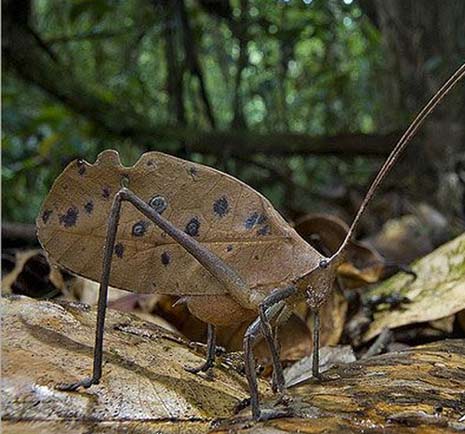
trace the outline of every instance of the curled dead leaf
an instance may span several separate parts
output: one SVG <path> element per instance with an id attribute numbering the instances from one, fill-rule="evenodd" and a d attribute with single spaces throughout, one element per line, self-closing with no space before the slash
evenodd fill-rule
<path id="1" fill-rule="evenodd" d="M 7 260 L 10 264 L 6 273 L 2 273 L 2 294 L 14 294 L 25 295 L 36 298 L 57 296 L 62 292 L 65 286 L 63 275 L 56 267 L 50 266 L 42 250 L 38 249 L 17 251 L 9 255 L 2 254 L 2 262 Z"/>
<path id="2" fill-rule="evenodd" d="M 337 270 L 337 274 L 343 279 L 344 288 L 356 288 L 368 284 L 378 282 L 382 277 L 385 271 L 385 262 L 381 256 L 371 247 L 365 243 L 352 240 L 348 245 L 348 262 L 343 263 Z M 326 214 L 308 214 L 297 221 L 295 225 L 296 231 L 308 242 L 319 251 L 328 256 L 335 253 L 342 243 L 348 232 L 348 225 L 337 217 Z"/>
<path id="3" fill-rule="evenodd" d="M 409 301 L 393 308 L 379 311 L 374 313 L 374 320 L 364 335 L 362 340 L 366 341 L 376 336 L 385 328 L 392 329 L 410 324 L 437 320 L 448 317 L 465 309 L 465 233 L 455 239 L 443 245 L 428 255 L 413 264 L 412 268 L 417 274 L 417 278 L 413 279 L 405 274 L 398 274 L 376 287 L 371 289 L 364 295 L 368 298 L 373 297 L 388 296 L 392 294 L 399 294 Z"/>

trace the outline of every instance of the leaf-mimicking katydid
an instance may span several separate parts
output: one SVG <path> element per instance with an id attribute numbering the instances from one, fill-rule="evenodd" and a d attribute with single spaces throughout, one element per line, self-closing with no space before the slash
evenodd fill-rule
<path id="1" fill-rule="evenodd" d="M 259 420 L 261 414 L 252 346 L 258 335 L 263 334 L 272 355 L 274 389 L 281 394 L 284 388 L 284 379 L 270 321 L 284 321 L 297 301 L 306 300 L 314 314 L 313 374 L 318 377 L 319 309 L 331 291 L 337 267 L 344 261 L 346 247 L 374 193 L 403 150 L 425 119 L 440 101 L 465 74 L 465 65 L 461 66 L 421 111 L 399 141 L 374 180 L 355 217 L 344 241 L 333 256 L 325 257 L 302 239 L 275 210 L 267 199 L 242 182 L 215 169 L 156 152 L 144 153 L 132 168 L 122 166 L 116 151 L 103 151 L 93 165 L 81 160 L 70 163 L 54 184 L 37 219 L 39 239 L 51 260 L 77 274 L 100 282 L 93 373 L 91 377 L 72 384 L 63 385 L 61 389 L 72 390 L 98 383 L 102 373 L 103 336 L 108 285 L 135 292 L 177 295 L 183 298 L 193 315 L 208 324 L 208 351 L 206 363 L 190 371 L 207 370 L 213 365 L 215 354 L 215 327 L 254 319 L 244 336 L 245 369 L 251 395 L 252 417 Z"/>

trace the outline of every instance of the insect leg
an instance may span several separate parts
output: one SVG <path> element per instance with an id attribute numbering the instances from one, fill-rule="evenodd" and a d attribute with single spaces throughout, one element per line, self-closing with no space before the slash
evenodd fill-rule
<path id="1" fill-rule="evenodd" d="M 245 370 L 251 396 L 250 401 L 251 402 L 252 416 L 254 420 L 260 419 L 261 413 L 259 401 L 259 396 L 257 380 L 255 369 L 255 361 L 253 351 L 253 344 L 261 332 L 264 332 L 266 326 L 262 326 L 262 320 L 260 316 L 249 326 L 245 334 L 243 343 L 245 363 Z M 298 290 L 294 287 L 283 288 L 270 294 L 262 303 L 260 307 L 261 312 L 263 307 L 265 323 L 270 327 L 269 321 L 277 314 L 279 313 L 284 306 L 284 299 L 295 293 Z M 279 354 L 275 354 L 273 358 L 273 363 L 278 362 L 272 367 L 281 373 L 283 387 L 284 389 L 284 378 L 282 375 L 282 367 L 279 358 Z M 273 339 L 267 341 L 271 351 L 276 351 Z"/>
<path id="2" fill-rule="evenodd" d="M 259 394 L 255 367 L 255 363 L 253 351 L 253 343 L 258 336 L 259 330 L 259 320 L 255 320 L 249 327 L 244 335 L 243 346 L 244 352 L 245 372 L 249 386 L 251 410 L 252 410 L 252 418 L 255 420 L 259 420 L 261 413 L 259 399 Z"/>
<path id="3" fill-rule="evenodd" d="M 248 285 L 237 272 L 216 255 L 193 238 L 178 228 L 158 213 L 149 205 L 137 195 L 126 188 L 119 190 L 123 200 L 129 201 L 132 205 L 164 231 L 196 259 L 215 277 L 223 284 L 233 298 L 243 307 L 250 309 L 256 309 L 256 305 L 250 298 L 250 293 Z"/>
<path id="4" fill-rule="evenodd" d="M 273 292 L 267 297 L 266 297 L 259 307 L 259 312 L 261 323 L 262 331 L 269 348 L 272 357 L 273 367 L 273 385 L 277 392 L 280 393 L 284 390 L 284 379 L 282 367 L 280 360 L 279 350 L 277 345 L 275 343 L 270 322 L 267 316 L 267 309 L 284 299 L 295 293 L 297 289 L 293 286 L 290 286 Z"/>
<path id="5" fill-rule="evenodd" d="M 112 258 L 113 254 L 121 207 L 122 197 L 118 192 L 115 196 L 110 213 L 105 243 L 102 270 L 102 274 L 100 282 L 97 315 L 96 333 L 94 350 L 93 371 L 92 377 L 86 378 L 76 383 L 66 384 L 57 387 L 61 390 L 73 391 L 81 387 L 87 388 L 94 384 L 98 384 L 102 374 L 103 345 L 104 327 L 107 302 L 108 289 Z"/>
<path id="6" fill-rule="evenodd" d="M 188 367 L 184 368 L 188 371 L 192 373 L 205 372 L 209 370 L 213 365 L 215 360 L 216 352 L 216 330 L 214 325 L 208 323 L 207 336 L 207 358 L 204 364 L 197 367 L 192 368 Z"/>
<path id="7" fill-rule="evenodd" d="M 318 378 L 320 377 L 319 368 L 319 357 L 320 335 L 320 312 L 318 308 L 313 310 L 313 341 L 312 364 L 312 373 L 313 377 Z"/>
<path id="8" fill-rule="evenodd" d="M 279 340 L 278 331 L 280 325 L 286 323 L 290 317 L 292 313 L 288 306 L 285 305 L 274 322 L 273 333 L 274 343 L 279 355 L 281 350 L 281 345 Z M 272 386 L 272 390 L 276 391 L 278 390 L 277 379 L 274 374 L 275 370 L 273 368 Z"/>

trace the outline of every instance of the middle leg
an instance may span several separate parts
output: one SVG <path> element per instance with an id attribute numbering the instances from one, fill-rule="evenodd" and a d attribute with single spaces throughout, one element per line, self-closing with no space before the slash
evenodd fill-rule
<path id="1" fill-rule="evenodd" d="M 253 345 L 260 333 L 263 333 L 271 352 L 273 361 L 274 377 L 277 383 L 276 387 L 279 391 L 284 389 L 284 378 L 278 352 L 272 335 L 270 321 L 275 316 L 280 313 L 285 306 L 284 300 L 293 294 L 298 290 L 295 287 L 291 286 L 276 291 L 270 294 L 263 302 L 260 307 L 261 314 L 248 328 L 244 336 L 244 348 L 245 370 L 251 396 L 250 401 L 251 402 L 252 416 L 254 420 L 259 420 L 261 416 L 257 379 L 255 369 L 255 361 L 253 351 Z M 267 329 L 270 333 L 264 334 Z"/>
<path id="2" fill-rule="evenodd" d="M 216 355 L 216 329 L 214 325 L 208 323 L 207 336 L 207 358 L 205 362 L 201 365 L 197 367 L 187 367 L 185 368 L 187 371 L 192 373 L 205 372 L 212 368 L 214 364 Z"/>

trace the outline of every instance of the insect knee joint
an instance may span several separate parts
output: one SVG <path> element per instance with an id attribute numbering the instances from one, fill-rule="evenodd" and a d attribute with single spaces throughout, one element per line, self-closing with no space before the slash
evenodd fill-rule
<path id="1" fill-rule="evenodd" d="M 248 343 L 256 338 L 256 334 L 254 329 L 250 328 L 245 332 L 244 337 L 244 344 L 248 344 Z"/>
<path id="2" fill-rule="evenodd" d="M 118 200 L 128 200 L 129 196 L 129 191 L 127 187 L 123 186 L 117 193 L 115 198 Z"/>

